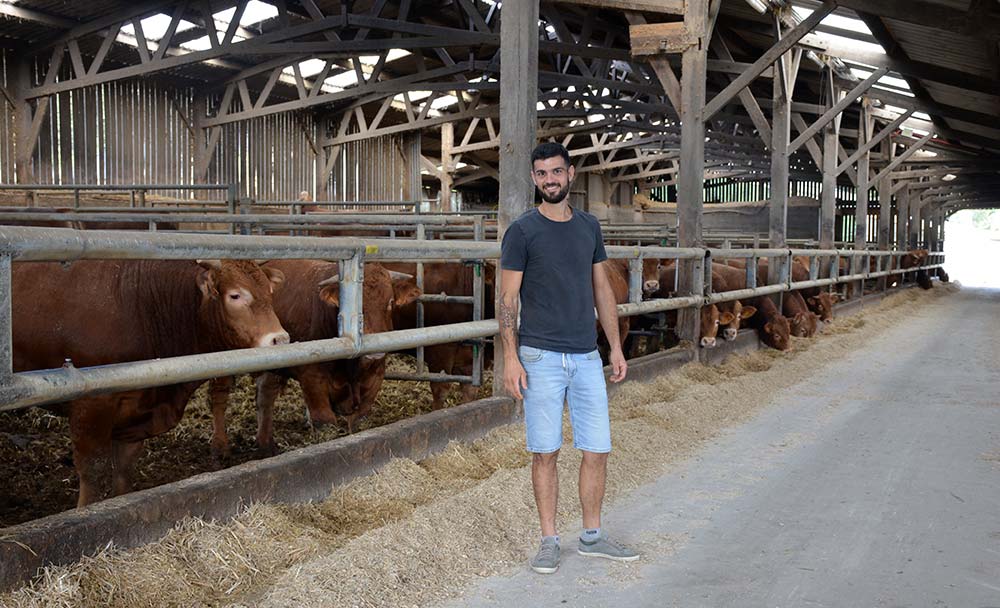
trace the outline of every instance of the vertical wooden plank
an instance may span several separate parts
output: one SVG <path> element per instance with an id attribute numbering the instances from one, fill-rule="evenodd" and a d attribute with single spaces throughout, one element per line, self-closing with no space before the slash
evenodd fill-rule
<path id="1" fill-rule="evenodd" d="M 866 248 L 869 193 L 870 163 L 870 153 L 866 152 L 858 159 L 857 170 L 857 187 L 855 213 L 854 249 L 859 250 Z M 872 133 L 872 120 L 870 112 L 870 100 L 866 97 L 862 98 L 861 118 L 858 131 L 858 140 L 857 144 L 859 148 L 865 145 L 870 140 Z"/>

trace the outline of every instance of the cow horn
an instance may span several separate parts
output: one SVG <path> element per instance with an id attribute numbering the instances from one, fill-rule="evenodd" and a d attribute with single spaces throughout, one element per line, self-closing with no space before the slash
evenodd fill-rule
<path id="1" fill-rule="evenodd" d="M 207 269 L 212 270 L 221 270 L 222 266 L 221 260 L 213 259 L 201 259 L 196 261 L 197 264 Z"/>
<path id="2" fill-rule="evenodd" d="M 339 274 L 336 274 L 332 276 L 320 282 L 319 282 L 318 286 L 323 287 L 321 286 L 333 285 L 339 283 L 340 279 Z"/>
<path id="3" fill-rule="evenodd" d="M 394 280 L 407 280 L 414 279 L 413 275 L 401 272 L 389 270 L 388 272 L 391 279 Z"/>

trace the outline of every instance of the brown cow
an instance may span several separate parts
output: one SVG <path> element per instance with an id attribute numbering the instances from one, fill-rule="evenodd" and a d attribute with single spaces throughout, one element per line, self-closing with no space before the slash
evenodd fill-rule
<path id="1" fill-rule="evenodd" d="M 273 436 L 273 405 L 291 377 L 300 383 L 311 424 L 318 426 L 335 423 L 337 414 L 345 419 L 350 433 L 356 420 L 369 414 L 381 388 L 386 368 L 385 353 L 362 355 L 356 359 L 342 359 L 265 372 L 256 378 L 258 423 L 257 445 L 262 455 L 272 455 L 278 452 Z M 284 287 L 274 296 L 274 310 L 294 342 L 336 338 L 339 334 L 339 284 L 338 263 L 312 260 L 279 260 L 266 263 L 265 268 L 279 270 L 285 277 Z M 363 299 L 363 333 L 372 334 L 393 330 L 392 316 L 395 309 L 412 303 L 421 294 L 412 275 L 387 271 L 381 264 L 367 263 L 364 270 Z M 229 455 L 229 448 L 224 419 L 232 378 L 223 378 L 213 382 L 211 393 L 213 416 L 212 454 L 216 461 Z"/>
<path id="2" fill-rule="evenodd" d="M 475 271 L 472 266 L 459 263 L 424 263 L 424 293 L 458 296 L 472 296 Z M 429 372 L 471 376 L 473 364 L 473 351 L 471 345 L 457 342 L 424 347 L 425 361 Z M 425 327 L 472 321 L 473 306 L 469 304 L 451 304 L 428 302 L 423 305 Z M 484 263 L 484 298 L 483 319 L 492 318 L 494 314 L 494 289 L 495 265 Z M 416 328 L 416 302 L 395 308 L 393 323 L 396 329 Z M 435 410 L 443 407 L 453 384 L 444 382 L 431 382 L 432 406 Z M 412 263 L 386 263 L 385 268 L 408 274 L 416 275 L 416 265 Z M 472 401 L 480 389 L 470 384 L 462 384 L 461 389 L 462 402 Z M 492 364 L 491 352 L 488 348 L 484 354 L 484 369 Z"/>
<path id="3" fill-rule="evenodd" d="M 766 345 L 779 350 L 787 350 L 790 345 L 790 327 L 788 319 L 783 316 L 768 296 L 761 296 L 748 300 L 756 309 L 749 323 L 757 330 L 760 338 Z M 720 287 L 719 291 L 730 291 L 746 288 L 746 271 L 725 264 L 713 263 L 712 267 L 713 283 L 713 290 L 717 283 Z"/>
<path id="4" fill-rule="evenodd" d="M 250 261 L 127 261 L 77 261 L 66 267 L 58 263 L 16 263 L 12 271 L 12 291 L 14 371 L 58 368 L 67 360 L 79 367 L 180 356 L 231 349 L 288 343 L 288 337 L 272 309 L 272 290 L 284 279 L 280 271 L 263 268 Z M 198 381 L 78 399 L 49 408 L 69 417 L 75 464 L 80 480 L 78 507 L 100 500 L 101 469 L 110 470 L 114 495 L 130 491 L 132 467 L 146 439 L 169 431 L 180 421 L 189 398 L 202 382 Z"/>
<path id="5" fill-rule="evenodd" d="M 726 326 L 733 322 L 733 312 L 721 313 L 717 305 L 712 304 L 701 308 L 700 319 L 699 344 L 705 348 L 711 348 L 716 345 L 717 337 L 720 326 Z M 677 270 L 675 265 L 660 266 L 659 289 L 651 295 L 656 298 L 669 298 L 675 296 L 674 289 Z M 667 311 L 668 325 L 677 325 L 677 311 Z"/>
<path id="6" fill-rule="evenodd" d="M 797 290 L 784 293 L 782 300 L 782 314 L 789 319 L 791 334 L 797 337 L 809 337 L 814 336 L 818 328 L 819 316 L 811 311 L 802 295 Z M 767 285 L 769 267 L 768 260 L 762 258 L 758 263 L 757 285 Z M 804 269 L 793 262 L 792 267 L 792 281 L 802 281 L 809 279 L 808 269 Z M 746 265 L 746 260 L 740 259 L 730 259 L 726 261 L 727 265 L 745 271 Z"/>
<path id="7" fill-rule="evenodd" d="M 804 298 L 809 310 L 816 314 L 822 323 L 832 323 L 834 319 L 833 305 L 840 299 L 839 294 L 833 293 L 819 287 L 813 287 L 797 290 Z M 800 257 L 794 257 L 792 271 L 792 280 L 796 282 L 806 281 L 810 279 L 808 258 Z"/>

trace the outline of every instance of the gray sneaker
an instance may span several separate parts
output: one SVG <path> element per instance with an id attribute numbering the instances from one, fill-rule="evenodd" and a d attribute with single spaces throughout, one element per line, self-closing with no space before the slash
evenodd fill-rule
<path id="1" fill-rule="evenodd" d="M 601 535 L 597 540 L 589 543 L 581 539 L 579 542 L 578 553 L 583 556 L 604 558 L 616 561 L 629 562 L 639 559 L 640 555 L 633 550 L 628 548 Z"/>
<path id="2" fill-rule="evenodd" d="M 557 571 L 559 564 L 560 551 L 559 544 L 553 539 L 543 539 L 542 543 L 540 548 L 530 563 L 531 568 L 537 573 L 544 574 L 551 574 Z"/>

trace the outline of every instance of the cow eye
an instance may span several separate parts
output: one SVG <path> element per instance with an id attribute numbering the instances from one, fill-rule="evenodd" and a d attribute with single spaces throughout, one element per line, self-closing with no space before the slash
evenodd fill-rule
<path id="1" fill-rule="evenodd" d="M 229 298 L 234 301 L 236 301 L 240 299 L 241 298 L 241 294 L 237 292 L 234 292 L 229 294 Z"/>

